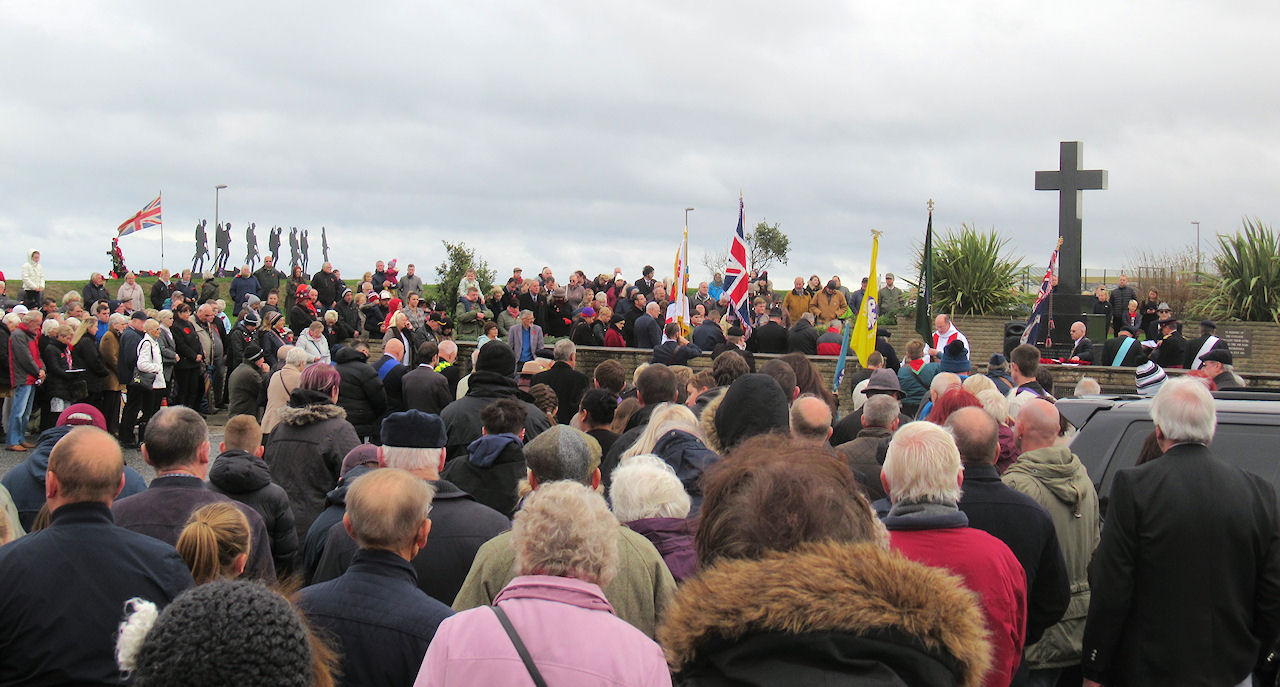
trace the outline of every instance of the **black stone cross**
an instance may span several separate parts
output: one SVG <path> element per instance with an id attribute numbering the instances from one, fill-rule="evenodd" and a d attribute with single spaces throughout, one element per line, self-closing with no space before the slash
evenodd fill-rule
<path id="1" fill-rule="evenodd" d="M 1056 171 L 1036 171 L 1035 176 L 1035 190 L 1060 191 L 1059 216 L 1059 235 L 1063 241 L 1059 257 L 1059 284 L 1063 294 L 1081 294 L 1081 282 L 1082 190 L 1107 190 L 1109 173 L 1105 170 L 1081 170 L 1082 142 L 1060 142 L 1060 169 Z"/>

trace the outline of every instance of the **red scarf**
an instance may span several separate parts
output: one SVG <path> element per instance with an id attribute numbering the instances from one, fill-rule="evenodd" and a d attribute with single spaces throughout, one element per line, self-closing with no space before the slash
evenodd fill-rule
<path id="1" fill-rule="evenodd" d="M 925 358 L 919 358 L 919 359 L 908 361 L 907 365 L 913 372 L 918 374 L 920 370 L 926 363 Z"/>

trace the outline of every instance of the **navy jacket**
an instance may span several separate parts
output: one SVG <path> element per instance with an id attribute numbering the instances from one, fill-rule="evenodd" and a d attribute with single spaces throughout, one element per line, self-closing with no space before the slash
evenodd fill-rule
<path id="1" fill-rule="evenodd" d="M 687 365 L 689 361 L 701 355 L 703 350 L 693 344 L 680 345 L 674 340 L 669 340 L 653 348 L 653 363 L 675 366 L 680 365 Z"/>
<path id="2" fill-rule="evenodd" d="M 249 557 L 245 572 L 250 577 L 269 581 L 275 579 L 275 567 L 271 556 L 270 539 L 263 519 L 253 508 L 205 488 L 205 483 L 196 476 L 174 474 L 155 478 L 144 492 L 117 501 L 111 509 L 117 524 L 127 529 L 150 536 L 174 547 L 192 512 L 205 505 L 216 502 L 227 502 L 236 505 L 249 521 L 252 536 Z"/>
<path id="3" fill-rule="evenodd" d="M 651 349 L 658 345 L 661 341 L 662 335 L 662 328 L 656 319 L 646 313 L 639 316 L 635 322 L 635 346 L 638 348 Z"/>
<path id="4" fill-rule="evenodd" d="M 531 385 L 545 383 L 556 392 L 558 400 L 557 422 L 561 424 L 568 424 L 578 412 L 581 398 L 586 389 L 590 387 L 590 381 L 585 374 L 577 371 L 566 362 L 562 361 L 557 361 L 548 369 L 533 376 L 531 380 Z"/>
<path id="5" fill-rule="evenodd" d="M 432 528 L 427 544 L 411 563 L 417 574 L 417 586 L 429 596 L 446 605 L 452 604 L 470 569 L 478 549 L 488 540 L 510 528 L 510 522 L 507 517 L 480 503 L 448 481 L 440 480 L 432 483 L 436 490 L 431 512 Z M 351 566 L 358 547 L 340 521 L 331 527 L 312 583 L 320 583 L 340 577 Z"/>
<path id="6" fill-rule="evenodd" d="M 304 585 L 311 583 L 323 551 L 331 527 L 341 521 L 346 511 L 345 496 L 352 482 L 358 477 L 373 469 L 362 465 L 352 468 L 337 486 L 326 494 L 324 508 L 312 523 L 302 542 L 303 548 L 303 575 Z"/>
<path id="7" fill-rule="evenodd" d="M 717 345 L 726 343 L 726 339 L 724 333 L 717 324 L 708 320 L 694 328 L 691 337 L 691 342 L 702 350 L 705 351 L 713 350 Z"/>
<path id="8" fill-rule="evenodd" d="M 162 608 L 195 582 L 173 546 L 114 525 L 110 510 L 100 503 L 77 503 L 65 505 L 54 511 L 50 527 L 0 547 L 0 623 L 0 685 L 6 685 L 127 684 L 114 660 L 115 641 L 127 600 L 140 596 Z"/>
<path id="9" fill-rule="evenodd" d="M 272 481 L 269 468 L 262 458 L 241 450 L 232 450 L 221 454 L 214 460 L 209 471 L 209 488 L 255 509 L 263 519 L 271 538 L 271 551 L 276 571 L 282 576 L 293 570 L 293 562 L 298 552 L 298 536 L 289 496 L 282 487 Z"/>
<path id="10" fill-rule="evenodd" d="M 1045 630 L 1058 622 L 1066 611 L 1070 600 L 1070 579 L 1052 520 L 1047 511 L 1032 498 L 1004 484 L 993 464 L 965 463 L 960 509 L 968 518 L 970 527 L 983 530 L 1005 543 L 1022 565 L 1027 579 L 1028 601 L 1026 631 L 1026 645 L 1037 642 Z"/>
<path id="11" fill-rule="evenodd" d="M 35 519 L 45 502 L 45 486 L 49 457 L 54 445 L 74 427 L 68 426 L 55 426 L 43 432 L 37 440 L 37 444 L 25 460 L 12 468 L 0 479 L 0 483 L 9 491 L 25 531 L 30 531 Z M 147 485 L 143 477 L 132 468 L 124 466 L 125 484 L 117 499 L 121 499 L 144 491 Z"/>
<path id="12" fill-rule="evenodd" d="M 354 554 L 350 567 L 339 578 L 304 589 L 299 593 L 298 604 L 309 619 L 336 639 L 341 660 L 342 683 L 348 687 L 360 685 L 411 685 L 419 670 L 427 649 L 440 623 L 453 614 L 451 608 L 419 591 L 414 568 L 397 554 L 383 550 L 361 549 Z"/>

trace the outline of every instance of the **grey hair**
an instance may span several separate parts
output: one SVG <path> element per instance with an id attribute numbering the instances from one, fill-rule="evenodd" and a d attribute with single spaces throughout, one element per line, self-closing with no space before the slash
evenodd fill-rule
<path id="1" fill-rule="evenodd" d="M 422 470 L 427 469 L 438 470 L 440 457 L 444 448 L 415 448 L 384 445 L 380 448 L 384 466 L 410 470 Z"/>
<path id="2" fill-rule="evenodd" d="M 55 319 L 51 317 L 44 320 L 41 326 L 41 335 L 48 337 L 52 336 L 61 325 L 62 324 Z"/>
<path id="3" fill-rule="evenodd" d="M 888 484 L 892 502 L 924 502 L 948 504 L 958 504 L 961 494 L 958 478 L 962 470 L 961 456 L 952 435 L 942 428 L 929 422 L 912 422 L 900 428 L 895 434 L 889 445 L 882 472 Z"/>
<path id="4" fill-rule="evenodd" d="M 526 317 L 533 317 L 532 310 L 520 310 L 520 316 L 522 319 Z"/>
<path id="5" fill-rule="evenodd" d="M 1207 387 L 1194 378 L 1182 377 L 1168 379 L 1157 393 L 1150 407 L 1150 414 L 1154 423 L 1167 440 L 1180 443 L 1210 444 L 1216 431 L 1216 411 L 1215 402 Z"/>
<path id="6" fill-rule="evenodd" d="M 685 518 L 691 509 L 691 499 L 672 467 L 657 456 L 650 454 L 641 454 L 624 459 L 613 472 L 609 492 L 614 514 L 620 522 L 626 523 L 645 518 Z"/>
<path id="7" fill-rule="evenodd" d="M 868 397 L 863 409 L 862 421 L 865 427 L 874 427 L 887 428 L 900 413 L 900 402 L 891 394 L 874 394 Z"/>
<path id="8" fill-rule="evenodd" d="M 1077 384 L 1074 390 L 1074 395 L 1077 396 L 1092 394 L 1097 394 L 1101 393 L 1101 388 L 1099 382 L 1095 379 L 1091 377 L 1082 377 Z"/>
<path id="9" fill-rule="evenodd" d="M 619 525 L 603 498 L 582 484 L 569 481 L 559 481 L 542 485 L 531 494 L 515 517 L 511 537 L 515 555 L 515 567 L 518 575 L 538 574 L 575 578 L 605 587 L 616 577 L 619 560 Z"/>
<path id="10" fill-rule="evenodd" d="M 576 353 L 576 346 L 571 339 L 561 339 L 555 343 L 553 351 L 554 360 L 558 362 L 568 362 L 571 357 Z"/>
<path id="11" fill-rule="evenodd" d="M 4 315 L 2 319 L 3 323 L 11 327 L 18 326 L 22 321 L 22 314 L 10 312 Z M 112 318 L 116 317 L 117 315 L 113 313 Z"/>

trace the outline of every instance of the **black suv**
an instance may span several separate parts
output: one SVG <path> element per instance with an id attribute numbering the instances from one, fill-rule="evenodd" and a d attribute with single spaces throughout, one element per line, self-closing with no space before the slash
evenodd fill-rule
<path id="1" fill-rule="evenodd" d="M 1135 396 L 1110 396 L 1102 395 L 1060 400 L 1057 404 L 1059 411 L 1079 432 L 1071 442 L 1071 449 L 1084 464 L 1098 492 L 1100 504 L 1104 511 L 1116 471 L 1134 467 L 1145 439 L 1155 429 L 1149 413 L 1152 399 Z M 1280 488 L 1280 460 L 1274 452 L 1280 445 L 1280 393 L 1260 391 L 1216 391 L 1217 427 L 1211 449 L 1216 457 L 1256 474 Z"/>

